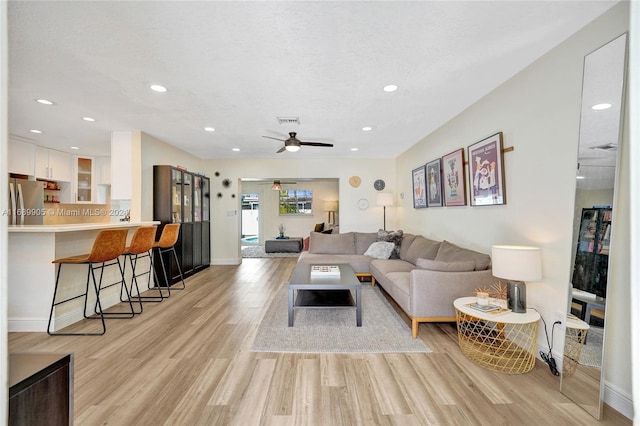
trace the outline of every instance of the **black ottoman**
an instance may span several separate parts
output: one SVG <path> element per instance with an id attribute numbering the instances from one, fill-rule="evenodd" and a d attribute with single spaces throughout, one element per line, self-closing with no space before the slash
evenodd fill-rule
<path id="1" fill-rule="evenodd" d="M 288 253 L 297 253 L 301 251 L 303 244 L 303 239 L 298 237 L 291 237 L 287 239 L 270 239 L 265 242 L 265 253 L 285 252 Z"/>

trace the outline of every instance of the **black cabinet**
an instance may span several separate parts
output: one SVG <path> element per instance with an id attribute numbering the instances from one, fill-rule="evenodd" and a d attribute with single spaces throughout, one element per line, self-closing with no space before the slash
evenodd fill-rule
<path id="1" fill-rule="evenodd" d="M 596 295 L 600 297 L 606 297 L 609 247 L 611 230 L 611 216 L 612 212 L 610 208 L 586 208 L 582 210 L 581 220 L 577 243 L 575 260 L 572 277 L 573 287 Z"/>
<path id="2" fill-rule="evenodd" d="M 181 223 L 180 234 L 175 247 L 183 274 L 186 277 L 210 265 L 210 251 L 209 247 L 210 237 L 210 212 L 209 179 L 204 176 L 166 165 L 155 165 L 154 170 L 154 219 L 161 222 L 158 231 L 158 239 L 164 226 L 169 223 Z M 166 253 L 164 259 L 166 265 L 170 265 L 171 284 L 176 283 L 180 278 L 177 264 L 170 253 Z M 161 263 L 159 259 L 153 259 L 157 274 L 161 281 L 161 285 L 167 285 L 164 281 Z"/>
<path id="3" fill-rule="evenodd" d="M 24 354 L 9 354 L 9 377 L 8 426 L 35 425 L 67 426 L 73 423 L 73 359 L 71 354 L 24 353 Z"/>

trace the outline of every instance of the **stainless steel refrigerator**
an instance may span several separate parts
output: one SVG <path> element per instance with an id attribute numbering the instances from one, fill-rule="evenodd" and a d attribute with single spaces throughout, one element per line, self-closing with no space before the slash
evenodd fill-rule
<path id="1" fill-rule="evenodd" d="M 23 179 L 9 178 L 9 225 L 42 225 L 44 216 L 44 192 L 43 183 L 38 181 L 31 181 Z"/>

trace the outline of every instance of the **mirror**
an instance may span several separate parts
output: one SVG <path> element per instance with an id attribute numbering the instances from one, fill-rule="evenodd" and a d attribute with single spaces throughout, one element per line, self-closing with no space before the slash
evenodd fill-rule
<path id="1" fill-rule="evenodd" d="M 607 285 L 610 240 L 616 176 L 618 145 L 620 139 L 627 38 L 624 34 L 586 56 L 584 60 L 582 99 L 579 141 L 572 256 L 571 282 L 569 288 L 569 314 L 566 323 L 564 352 L 560 390 L 565 395 L 599 420 L 602 414 L 602 399 L 604 386 L 603 373 Z"/>

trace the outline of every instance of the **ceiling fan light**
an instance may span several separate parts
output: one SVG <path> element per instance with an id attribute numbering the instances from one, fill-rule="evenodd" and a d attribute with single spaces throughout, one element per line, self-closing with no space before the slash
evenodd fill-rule
<path id="1" fill-rule="evenodd" d="M 278 190 L 278 191 L 282 190 L 282 187 L 279 181 L 274 181 L 274 182 L 271 188 L 273 190 Z"/>
<path id="2" fill-rule="evenodd" d="M 291 152 L 298 152 L 296 151 L 300 150 L 300 146 L 294 145 L 288 145 L 284 148 L 288 151 Z"/>

